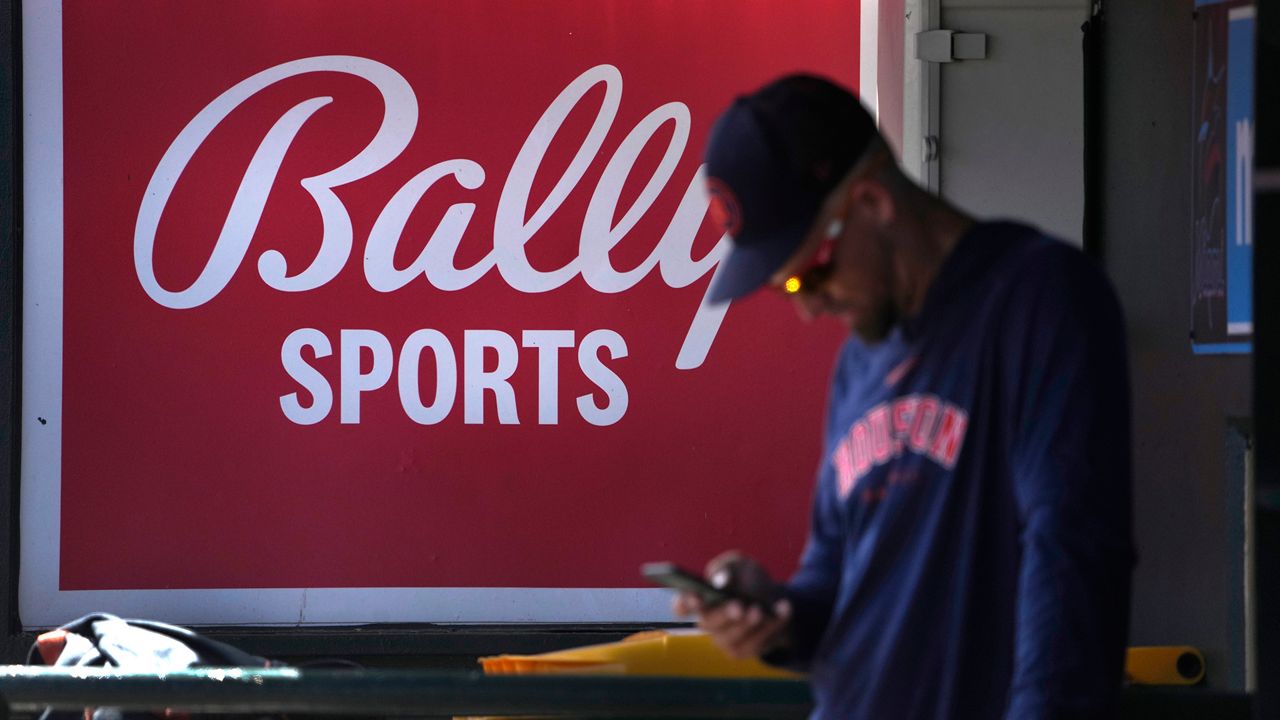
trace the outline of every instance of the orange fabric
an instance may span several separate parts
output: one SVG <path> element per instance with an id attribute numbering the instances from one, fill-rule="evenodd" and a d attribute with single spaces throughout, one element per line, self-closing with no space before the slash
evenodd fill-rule
<path id="1" fill-rule="evenodd" d="M 57 629 L 41 634 L 36 641 L 37 649 L 42 660 L 47 665 L 54 665 L 66 646 L 66 630 Z"/>

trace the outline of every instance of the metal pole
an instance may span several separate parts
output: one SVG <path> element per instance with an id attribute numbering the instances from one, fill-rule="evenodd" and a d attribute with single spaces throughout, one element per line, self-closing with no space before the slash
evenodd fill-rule
<path id="1" fill-rule="evenodd" d="M 812 705 L 806 683 L 798 681 L 544 675 L 534 676 L 487 676 L 477 673 L 384 670 L 374 671 L 213 668 L 188 670 L 161 675 L 97 668 L 85 669 L 14 666 L 0 668 L 0 689 L 16 712 L 33 712 L 47 706 L 66 711 L 89 707 L 112 707 L 127 710 L 172 709 L 176 711 L 230 713 L 316 713 L 320 714 L 486 716 L 517 715 L 599 717 L 804 718 Z"/>

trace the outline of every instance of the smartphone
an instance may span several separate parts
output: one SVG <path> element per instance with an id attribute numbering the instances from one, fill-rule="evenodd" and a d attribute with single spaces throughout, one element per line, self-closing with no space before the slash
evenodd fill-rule
<path id="1" fill-rule="evenodd" d="M 772 614 L 771 610 L 758 599 L 727 589 L 714 587 L 702 577 L 671 562 L 653 562 L 642 565 L 641 572 L 644 577 L 654 583 L 673 589 L 692 593 L 698 596 L 706 606 L 711 607 L 733 600 L 746 604 L 759 606 L 767 614 Z"/>

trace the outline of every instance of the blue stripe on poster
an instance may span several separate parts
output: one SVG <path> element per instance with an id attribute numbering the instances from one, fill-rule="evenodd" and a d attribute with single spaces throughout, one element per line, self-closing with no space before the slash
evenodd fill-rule
<path id="1" fill-rule="evenodd" d="M 1226 315 L 1228 336 L 1249 338 L 1252 334 L 1252 226 L 1253 202 L 1252 169 L 1254 153 L 1254 123 L 1253 118 L 1254 80 L 1255 10 L 1253 6 L 1230 8 L 1228 15 L 1228 27 L 1226 127 Z"/>
<path id="2" fill-rule="evenodd" d="M 1197 355 L 1224 354 L 1248 354 L 1252 352 L 1252 342 L 1241 342 L 1239 343 L 1225 343 L 1193 344 L 1193 352 Z"/>

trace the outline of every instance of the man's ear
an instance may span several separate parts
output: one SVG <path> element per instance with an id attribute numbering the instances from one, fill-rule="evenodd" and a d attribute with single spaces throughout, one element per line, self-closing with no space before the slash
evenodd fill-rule
<path id="1" fill-rule="evenodd" d="M 851 183 L 847 191 L 847 196 L 851 212 L 856 221 L 877 228 L 884 228 L 893 221 L 896 213 L 896 199 L 886 186 L 874 178 L 860 178 Z"/>

